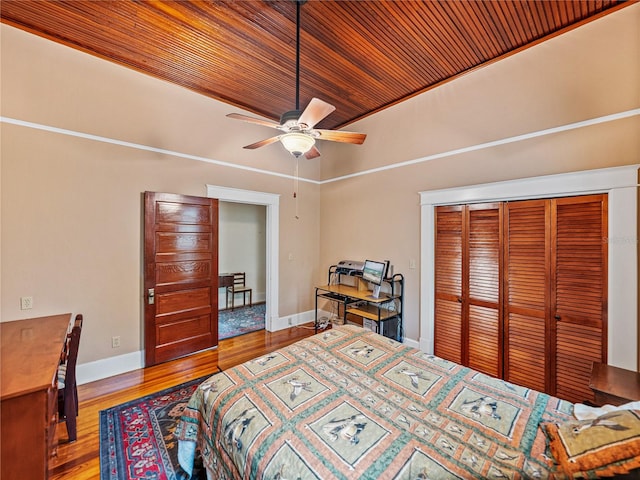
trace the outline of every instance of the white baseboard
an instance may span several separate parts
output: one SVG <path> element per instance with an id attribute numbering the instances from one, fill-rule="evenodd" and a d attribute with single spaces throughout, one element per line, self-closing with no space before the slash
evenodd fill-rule
<path id="1" fill-rule="evenodd" d="M 405 337 L 403 340 L 403 344 L 418 349 L 420 349 L 420 345 L 418 341 L 411 339 Z"/>
<path id="2" fill-rule="evenodd" d="M 289 315 L 277 318 L 272 321 L 271 327 L 271 331 L 277 331 L 285 329 L 294 326 L 300 325 L 306 323 L 313 322 L 315 319 L 315 310 L 310 310 L 308 311 Z M 326 314 L 325 312 L 319 311 L 319 318 Z"/>
<path id="3" fill-rule="evenodd" d="M 133 352 L 92 362 L 77 365 L 76 370 L 76 382 L 80 385 L 135 370 L 140 369 L 144 367 L 144 351 Z"/>

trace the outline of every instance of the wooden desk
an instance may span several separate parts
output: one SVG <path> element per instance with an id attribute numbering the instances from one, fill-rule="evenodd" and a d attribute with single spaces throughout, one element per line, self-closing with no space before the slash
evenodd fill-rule
<path id="1" fill-rule="evenodd" d="M 234 274 L 232 273 L 219 273 L 219 281 L 218 288 L 221 288 L 232 287 L 234 283 Z M 225 303 L 225 308 L 229 308 L 228 303 Z"/>
<path id="2" fill-rule="evenodd" d="M 331 284 L 316 287 L 315 314 L 315 330 L 317 333 L 318 325 L 318 300 L 323 299 L 335 302 L 343 306 L 343 323 L 347 322 L 347 314 L 355 315 L 364 319 L 372 320 L 375 322 L 376 332 L 381 333 L 381 324 L 387 321 L 397 319 L 398 323 L 394 338 L 400 339 L 402 315 L 401 310 L 389 310 L 381 307 L 382 305 L 396 299 L 400 299 L 402 295 L 394 294 L 381 293 L 377 299 L 372 296 L 372 292 L 362 287 L 362 283 L 358 281 L 358 286 L 353 286 L 342 284 Z"/>
<path id="3" fill-rule="evenodd" d="M 592 373 L 589 387 L 594 391 L 596 404 L 600 406 L 607 404 L 618 406 L 631 401 L 640 400 L 640 373 L 619 368 L 601 363 L 594 363 L 592 369 Z"/>
<path id="4" fill-rule="evenodd" d="M 218 288 L 233 286 L 234 277 L 234 273 L 219 273 L 219 281 Z"/>
<path id="5" fill-rule="evenodd" d="M 48 479 L 48 462 L 53 450 L 53 443 L 57 418 L 57 369 L 71 319 L 71 313 L 0 323 L 0 338 L 1 342 L 0 359 L 0 477 L 4 479 Z"/>

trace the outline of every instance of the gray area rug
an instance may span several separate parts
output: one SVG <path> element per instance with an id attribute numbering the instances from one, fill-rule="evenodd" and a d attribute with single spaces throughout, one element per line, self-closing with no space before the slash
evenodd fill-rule
<path id="1" fill-rule="evenodd" d="M 220 340 L 237 336 L 263 329 L 265 328 L 265 303 L 261 303 L 250 306 L 233 309 L 227 309 L 219 311 L 219 331 L 218 336 Z"/>

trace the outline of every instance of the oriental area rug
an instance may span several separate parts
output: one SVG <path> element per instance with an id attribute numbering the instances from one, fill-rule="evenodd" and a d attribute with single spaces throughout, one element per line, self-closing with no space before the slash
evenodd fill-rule
<path id="1" fill-rule="evenodd" d="M 218 316 L 218 338 L 221 340 L 264 329 L 265 327 L 265 303 L 261 303 L 245 307 L 230 309 L 220 310 Z"/>
<path id="2" fill-rule="evenodd" d="M 194 391 L 209 376 L 205 376 L 111 408 L 100 412 L 100 480 L 136 480 L 140 479 L 167 480 L 184 480 L 189 477 L 179 466 L 177 459 L 178 444 L 173 434 L 182 412 Z M 206 479 L 206 474 L 200 463 L 195 465 L 193 479 Z"/>

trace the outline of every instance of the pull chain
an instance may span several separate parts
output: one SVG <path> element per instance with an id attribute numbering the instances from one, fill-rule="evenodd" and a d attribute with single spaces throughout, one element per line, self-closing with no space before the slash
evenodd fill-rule
<path id="1" fill-rule="evenodd" d="M 299 210 L 298 199 L 299 177 L 299 158 L 296 158 L 295 174 L 294 179 L 294 189 L 293 196 L 295 203 L 295 219 L 299 219 Z"/>

